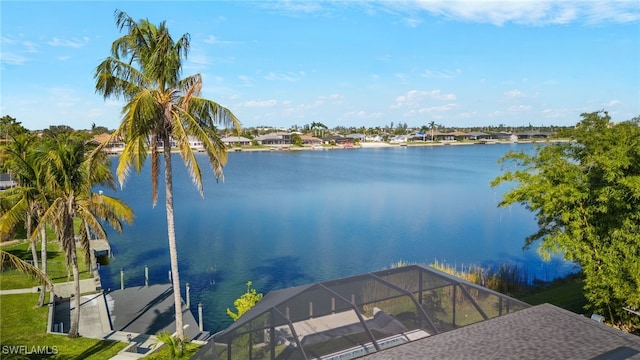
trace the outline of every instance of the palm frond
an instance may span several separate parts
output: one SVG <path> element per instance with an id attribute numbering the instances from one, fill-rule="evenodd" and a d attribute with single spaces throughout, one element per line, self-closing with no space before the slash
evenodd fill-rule
<path id="1" fill-rule="evenodd" d="M 176 121 L 173 123 L 172 134 L 174 139 L 177 143 L 179 148 L 180 154 L 186 166 L 193 183 L 196 187 L 201 195 L 202 197 L 204 194 L 202 179 L 202 175 L 200 167 L 195 157 L 195 154 L 189 143 L 189 135 L 187 131 L 191 127 L 185 128 L 182 121 Z M 179 113 L 174 113 L 174 117 L 179 119 L 180 117 Z M 192 120 L 191 124 L 195 124 Z M 189 120 L 189 117 L 185 118 Z M 195 123 L 196 127 L 197 123 Z"/>
<path id="2" fill-rule="evenodd" d="M 38 268 L 27 262 L 17 256 L 10 253 L 4 250 L 0 249 L 0 271 L 7 267 L 13 268 L 17 270 L 41 281 L 42 282 L 46 283 L 49 287 L 53 287 L 52 282 L 48 275 L 43 272 Z"/>

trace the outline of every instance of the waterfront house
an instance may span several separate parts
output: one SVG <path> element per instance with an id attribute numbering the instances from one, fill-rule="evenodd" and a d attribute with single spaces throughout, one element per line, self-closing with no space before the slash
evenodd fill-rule
<path id="1" fill-rule="evenodd" d="M 262 135 L 257 136 L 254 140 L 263 145 L 291 145 L 291 133 L 285 132 L 273 132 L 275 133 L 270 133 Z"/>
<path id="2" fill-rule="evenodd" d="M 427 267 L 414 265 L 273 291 L 226 329 L 214 335 L 191 359 L 347 359 L 362 358 L 370 360 L 397 359 L 437 359 L 448 358 L 471 359 L 520 358 L 527 359 L 635 359 L 640 357 L 640 338 L 602 324 L 598 316 L 588 318 L 548 304 L 533 307 L 518 300 Z"/>
<path id="3" fill-rule="evenodd" d="M 517 133 L 518 139 L 534 140 L 537 139 L 546 139 L 552 136 L 554 134 L 546 132 L 541 132 L 537 130 L 530 130 L 532 131 L 528 131 Z"/>
<path id="4" fill-rule="evenodd" d="M 245 137 L 239 136 L 230 136 L 226 137 L 223 137 L 221 140 L 225 145 L 230 147 L 237 146 L 247 146 L 251 145 L 252 141 L 252 140 Z"/>
<path id="5" fill-rule="evenodd" d="M 347 138 L 352 139 L 352 141 L 355 141 L 356 139 L 359 141 L 364 141 L 366 137 L 364 134 L 358 133 L 352 133 L 345 136 Z"/>
<path id="6" fill-rule="evenodd" d="M 468 135 L 470 140 L 483 140 L 492 139 L 493 137 L 492 135 L 482 132 L 469 132 Z"/>
<path id="7" fill-rule="evenodd" d="M 121 138 L 111 139 L 112 134 L 104 133 L 97 135 L 93 136 L 92 141 L 98 144 L 106 143 L 102 150 L 103 151 L 109 153 L 119 153 L 123 151 L 125 146 L 124 142 Z"/>
<path id="8" fill-rule="evenodd" d="M 341 144 L 350 143 L 351 139 L 338 135 L 331 135 L 329 136 L 323 137 L 322 140 L 325 144 L 331 144 L 332 142 L 336 144 Z"/>
<path id="9" fill-rule="evenodd" d="M 313 136 L 301 134 L 300 137 L 304 145 L 321 145 L 323 141 L 319 138 Z"/>
<path id="10" fill-rule="evenodd" d="M 203 142 L 196 138 L 192 136 L 188 136 L 188 140 L 189 146 L 193 149 L 197 151 L 204 151 L 204 147 Z"/>

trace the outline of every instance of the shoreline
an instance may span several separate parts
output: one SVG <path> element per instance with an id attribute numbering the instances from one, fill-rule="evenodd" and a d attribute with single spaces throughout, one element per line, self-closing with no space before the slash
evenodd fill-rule
<path id="1" fill-rule="evenodd" d="M 517 142 L 505 141 L 473 141 L 465 142 L 453 141 L 431 142 L 394 143 L 382 142 L 362 142 L 356 145 L 351 145 L 347 146 L 335 145 L 328 146 L 322 145 L 312 145 L 295 146 L 288 144 L 280 144 L 256 146 L 227 147 L 227 153 L 238 152 L 292 151 L 312 151 L 335 150 L 348 150 L 366 148 L 391 148 L 414 147 L 447 146 L 491 145 L 518 144 L 561 142 L 568 142 L 571 140 L 563 139 L 555 139 L 553 140 L 522 140 Z M 120 155 L 122 151 L 104 151 L 109 155 Z M 202 149 L 194 148 L 195 152 L 205 152 Z M 172 148 L 172 153 L 178 152 L 177 148 Z"/>

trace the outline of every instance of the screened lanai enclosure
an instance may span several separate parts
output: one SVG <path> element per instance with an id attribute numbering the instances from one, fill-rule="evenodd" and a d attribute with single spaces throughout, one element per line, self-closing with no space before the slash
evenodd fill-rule
<path id="1" fill-rule="evenodd" d="M 270 292 L 255 306 L 225 330 L 215 334 L 193 359 L 342 359 L 353 359 L 391 347 L 400 345 L 529 307 L 525 303 L 474 284 L 469 283 L 431 268 L 414 265 L 279 290 Z"/>

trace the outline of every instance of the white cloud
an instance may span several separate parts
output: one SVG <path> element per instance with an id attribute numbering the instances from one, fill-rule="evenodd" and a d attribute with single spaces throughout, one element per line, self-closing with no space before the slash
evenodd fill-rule
<path id="1" fill-rule="evenodd" d="M 427 113 L 440 112 L 444 112 L 449 111 L 453 109 L 458 106 L 455 104 L 450 103 L 444 105 L 428 107 L 419 109 L 417 113 L 423 114 Z"/>
<path id="2" fill-rule="evenodd" d="M 513 112 L 521 112 L 530 111 L 532 108 L 532 106 L 528 105 L 516 105 L 508 108 L 508 111 Z"/>
<path id="3" fill-rule="evenodd" d="M 321 101 L 327 101 L 331 102 L 335 104 L 342 104 L 344 99 L 344 96 L 340 94 L 329 94 L 331 95 L 326 95 L 320 96 L 317 98 Z"/>
<path id="4" fill-rule="evenodd" d="M 361 111 L 357 111 L 347 112 L 343 114 L 343 118 L 348 119 L 378 119 L 382 117 L 384 115 L 380 112 L 377 112 L 369 113 L 363 110 L 359 110 Z"/>
<path id="5" fill-rule="evenodd" d="M 8 53 L 4 51 L 0 52 L 0 63 L 14 65 L 21 65 L 27 62 L 28 60 L 27 58 L 13 53 Z"/>
<path id="6" fill-rule="evenodd" d="M 416 28 L 422 21 L 419 19 L 412 17 L 410 18 L 406 18 L 402 19 L 402 22 L 407 26 L 411 28 Z"/>
<path id="7" fill-rule="evenodd" d="M 78 39 L 70 39 L 72 40 L 63 39 L 56 37 L 55 37 L 50 41 L 49 40 L 48 44 L 55 47 L 63 47 L 80 48 L 84 46 L 89 40 L 86 36 L 82 40 Z"/>
<path id="8" fill-rule="evenodd" d="M 621 104 L 621 101 L 617 100 L 613 100 L 609 101 L 609 102 L 605 104 L 605 107 L 613 107 Z"/>
<path id="9" fill-rule="evenodd" d="M 259 108 L 272 107 L 277 105 L 278 104 L 277 100 L 271 99 L 267 100 L 252 100 L 242 103 L 235 105 L 239 107 L 250 108 Z"/>
<path id="10" fill-rule="evenodd" d="M 451 70 L 435 71 L 427 69 L 421 75 L 422 77 L 429 78 L 451 79 L 455 78 L 456 76 L 460 75 L 461 71 L 460 69 Z"/>
<path id="11" fill-rule="evenodd" d="M 582 0 L 574 1 L 541 0 L 531 1 L 441 1 L 421 0 L 415 0 L 408 3 L 433 15 L 446 17 L 452 20 L 482 23 L 489 23 L 497 26 L 501 26 L 507 23 L 512 23 L 532 25 L 565 24 L 581 20 L 594 23 L 607 22 L 626 22 L 637 21 L 640 17 L 640 11 L 636 1 L 586 1 Z"/>
<path id="12" fill-rule="evenodd" d="M 37 45 L 30 41 L 24 41 L 22 44 L 26 49 L 27 52 L 32 53 L 36 53 L 37 51 Z"/>
<path id="13" fill-rule="evenodd" d="M 430 100 L 446 100 L 450 101 L 456 99 L 456 95 L 451 93 L 442 93 L 441 90 L 424 91 L 414 90 L 410 90 L 405 94 L 399 96 L 395 98 L 395 104 L 391 106 L 392 109 L 403 108 L 413 108 L 420 107 L 423 102 Z"/>
<path id="14" fill-rule="evenodd" d="M 526 96 L 525 94 L 516 89 L 513 90 L 509 91 L 508 91 L 504 93 L 504 95 L 506 98 L 513 99 L 518 98 L 522 98 Z"/>
<path id="15" fill-rule="evenodd" d="M 574 22 L 581 22 L 597 24 L 606 22 L 621 23 L 627 23 L 640 20 L 640 8 L 636 0 L 612 0 L 604 1 L 582 0 L 485 0 L 444 1 L 439 0 L 400 0 L 396 1 L 380 1 L 376 2 L 360 1 L 287 1 L 262 2 L 263 6 L 280 11 L 290 16 L 297 16 L 301 13 L 329 13 L 338 11 L 345 6 L 359 6 L 366 13 L 374 17 L 378 12 L 376 8 L 397 14 L 401 17 L 401 22 L 409 27 L 417 27 L 424 21 L 420 16 L 420 11 L 435 17 L 443 17 L 453 21 L 457 21 L 490 24 L 501 26 L 510 23 L 539 26 L 554 24 L 566 24 Z"/>
<path id="16" fill-rule="evenodd" d="M 253 80 L 250 76 L 246 75 L 239 75 L 238 78 L 242 83 L 245 86 L 252 86 L 253 82 Z"/>
<path id="17" fill-rule="evenodd" d="M 279 81 L 285 81 L 294 82 L 300 80 L 300 78 L 305 76 L 305 72 L 301 71 L 297 73 L 290 72 L 284 73 L 269 72 L 265 77 L 264 75 L 264 79 L 272 81 L 274 80 Z"/>
<path id="18" fill-rule="evenodd" d="M 238 41 L 222 40 L 213 35 L 210 35 L 203 39 L 203 42 L 208 44 L 215 45 L 226 45 L 239 44 L 243 42 Z"/>

